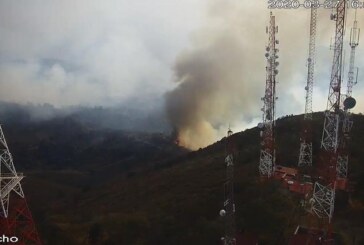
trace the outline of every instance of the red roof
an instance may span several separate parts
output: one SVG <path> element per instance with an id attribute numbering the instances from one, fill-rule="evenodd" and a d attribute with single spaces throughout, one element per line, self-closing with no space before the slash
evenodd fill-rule
<path id="1" fill-rule="evenodd" d="M 298 172 L 298 170 L 294 168 L 285 167 L 280 165 L 277 165 L 275 169 L 275 172 L 278 174 L 283 174 L 281 173 L 293 176 L 296 176 Z"/>

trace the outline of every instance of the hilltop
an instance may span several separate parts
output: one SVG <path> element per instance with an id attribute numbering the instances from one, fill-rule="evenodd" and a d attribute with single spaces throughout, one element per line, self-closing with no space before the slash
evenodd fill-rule
<path id="1" fill-rule="evenodd" d="M 218 214 L 223 201 L 225 138 L 203 149 L 192 152 L 180 148 L 166 135 L 155 133 L 142 133 L 93 127 L 70 117 L 64 116 L 36 122 L 3 125 L 3 129 L 14 157 L 17 170 L 26 174 L 23 186 L 41 235 L 46 244 L 127 244 L 219 244 L 219 240 L 223 233 L 223 222 Z M 257 127 L 236 133 L 232 136 L 236 146 L 235 175 L 236 221 L 239 231 L 244 231 L 258 235 L 261 244 L 284 244 L 301 220 L 299 215 L 304 213 L 299 206 L 299 198 L 281 188 L 278 182 L 267 184 L 259 182 L 257 167 L 259 156 L 259 132 Z M 352 134 L 350 169 L 350 178 L 357 183 L 349 205 L 347 194 L 339 193 L 335 212 L 334 229 L 338 232 L 343 243 L 352 243 L 354 236 L 358 245 L 363 241 L 364 224 L 360 221 L 364 218 L 364 167 L 361 162 L 364 157 L 364 115 L 354 115 L 354 126 Z M 295 166 L 298 158 L 300 121 L 304 118 L 300 115 L 281 118 L 277 121 L 277 163 L 288 166 Z M 318 154 L 323 118 L 322 113 L 314 113 L 314 155 Z"/>

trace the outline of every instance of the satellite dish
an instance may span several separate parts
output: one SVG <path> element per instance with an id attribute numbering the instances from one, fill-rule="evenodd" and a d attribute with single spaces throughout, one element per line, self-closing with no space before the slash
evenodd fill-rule
<path id="1" fill-rule="evenodd" d="M 222 210 L 220 210 L 219 214 L 222 218 L 223 217 L 226 215 L 226 212 L 223 208 Z"/>
<path id="2" fill-rule="evenodd" d="M 343 105 L 344 103 L 344 108 L 345 110 L 354 108 L 356 104 L 356 100 L 354 99 L 355 98 L 349 97 L 345 99 Z"/>
<path id="3" fill-rule="evenodd" d="M 262 129 L 264 126 L 264 124 L 262 123 L 258 123 L 257 127 L 258 125 L 258 128 Z"/>

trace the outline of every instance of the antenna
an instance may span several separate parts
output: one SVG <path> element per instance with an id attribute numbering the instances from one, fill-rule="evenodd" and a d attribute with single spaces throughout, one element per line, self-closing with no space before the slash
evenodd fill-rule
<path id="1" fill-rule="evenodd" d="M 341 96 L 342 71 L 343 39 L 345 26 L 346 6 L 346 0 L 337 3 L 335 18 L 336 26 L 335 31 L 334 54 L 331 72 L 329 91 L 321 141 L 321 150 L 324 157 L 319 166 L 318 171 L 320 178 L 315 182 L 312 200 L 313 200 L 311 209 L 312 213 L 328 224 L 326 240 L 331 238 L 331 223 L 333 215 L 335 198 L 336 178 L 336 170 L 338 158 L 337 153 L 340 137 L 339 132 Z"/>
<path id="2" fill-rule="evenodd" d="M 353 125 L 353 121 L 351 117 L 350 109 L 355 106 L 356 102 L 352 97 L 352 93 L 353 87 L 357 82 L 358 72 L 358 68 L 356 68 L 356 77 L 355 74 L 355 56 L 356 48 L 359 44 L 359 39 L 360 29 L 357 28 L 356 11 L 355 9 L 355 17 L 353 25 L 350 32 L 350 40 L 349 44 L 351 49 L 350 56 L 349 70 L 348 74 L 347 89 L 343 103 L 341 108 L 343 112 L 342 129 L 342 136 L 340 140 L 338 159 L 336 168 L 337 170 L 337 178 L 346 180 L 347 178 L 348 172 L 349 156 L 348 152 L 349 134 Z"/>
<path id="3" fill-rule="evenodd" d="M 0 126 L 0 221 L 2 234 L 8 236 L 16 236 L 19 240 L 19 244 L 29 244 L 40 245 L 42 244 L 40 240 L 31 214 L 28 208 L 23 190 L 20 182 L 24 177 L 22 173 L 17 173 L 14 164 L 13 159 L 8 147 L 1 125 Z"/>
<path id="4" fill-rule="evenodd" d="M 233 132 L 230 128 L 230 123 L 228 129 L 226 143 L 227 141 L 226 148 L 226 156 L 225 160 L 226 166 L 226 180 L 224 184 L 224 198 L 223 209 L 221 209 L 219 213 L 221 217 L 223 217 L 225 221 L 225 236 L 221 238 L 224 244 L 225 245 L 236 245 L 235 230 L 235 213 L 234 190 L 234 145 L 231 137 Z"/>
<path id="5" fill-rule="evenodd" d="M 270 11 L 270 21 L 268 35 L 269 35 L 267 51 L 265 55 L 267 61 L 266 72 L 266 79 L 265 94 L 262 99 L 264 103 L 262 108 L 263 114 L 263 122 L 258 125 L 260 128 L 261 142 L 261 146 L 259 168 L 260 176 L 263 178 L 269 178 L 273 176 L 275 165 L 275 140 L 274 130 L 275 112 L 276 90 L 276 75 L 279 73 L 277 68 L 279 64 L 277 52 L 278 54 L 279 50 L 275 47 L 280 43 L 276 39 L 276 35 L 278 28 L 275 23 L 275 17 Z"/>
<path id="6" fill-rule="evenodd" d="M 305 87 L 306 93 L 306 100 L 305 107 L 304 122 L 303 133 L 300 146 L 300 150 L 298 164 L 299 167 L 312 166 L 312 134 L 311 136 L 312 127 L 311 123 L 312 119 L 312 99 L 314 78 L 315 56 L 315 44 L 316 34 L 317 12 L 317 8 L 314 6 L 311 7 L 310 24 L 309 52 L 307 65 L 308 69 L 307 74 L 307 82 Z"/>

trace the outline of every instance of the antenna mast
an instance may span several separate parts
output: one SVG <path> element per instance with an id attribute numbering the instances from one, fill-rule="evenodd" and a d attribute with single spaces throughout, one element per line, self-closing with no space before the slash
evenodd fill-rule
<path id="1" fill-rule="evenodd" d="M 314 188 L 311 211 L 321 219 L 328 222 L 328 235 L 327 239 L 330 240 L 330 226 L 333 215 L 334 208 L 336 181 L 336 175 L 337 153 L 339 138 L 339 124 L 341 91 L 342 73 L 342 63 L 343 41 L 345 26 L 346 1 L 343 0 L 338 2 L 335 14 L 331 14 L 331 19 L 336 21 L 336 27 L 334 49 L 334 54 L 331 75 L 329 93 L 325 115 L 321 145 L 323 156 L 318 170 L 321 178 L 315 183 Z"/>
<path id="2" fill-rule="evenodd" d="M 224 245 L 236 245 L 235 230 L 235 214 L 234 191 L 233 183 L 234 169 L 234 162 L 233 156 L 234 146 L 231 138 L 232 132 L 229 126 L 227 135 L 226 156 L 225 160 L 226 166 L 226 181 L 224 185 L 224 208 L 220 212 L 220 216 L 224 217 L 225 221 L 225 236 L 221 238 Z"/>
<path id="3" fill-rule="evenodd" d="M 355 54 L 356 48 L 359 44 L 360 30 L 357 26 L 356 11 L 355 12 L 355 18 L 354 22 L 353 27 L 351 30 L 350 37 L 350 42 L 349 44 L 351 48 L 350 61 L 350 63 L 348 75 L 348 80 L 346 97 L 351 97 L 353 85 L 357 84 L 356 83 L 356 81 L 354 81 L 355 77 L 354 72 Z"/>
<path id="4" fill-rule="evenodd" d="M 37 233 L 32 216 L 28 208 L 20 182 L 24 177 L 22 173 L 17 173 L 13 163 L 13 159 L 8 147 L 1 125 L 0 126 L 0 225 L 2 233 L 7 236 L 15 236 L 19 239 L 17 244 L 28 244 L 41 245 L 41 242 Z"/>
<path id="5" fill-rule="evenodd" d="M 315 55 L 315 47 L 316 31 L 317 13 L 317 9 L 316 5 L 311 7 L 310 27 L 309 50 L 308 64 L 307 83 L 305 88 L 306 92 L 306 99 L 304 119 L 304 125 L 303 134 L 301 140 L 300 151 L 298 165 L 299 167 L 312 166 L 312 130 L 311 126 L 312 118 L 312 101 L 313 87 L 314 77 Z"/>
<path id="6" fill-rule="evenodd" d="M 356 79 L 354 82 L 355 77 L 355 66 L 354 68 L 355 60 L 355 54 L 356 48 L 359 44 L 360 29 L 357 28 L 356 11 L 355 14 L 355 18 L 353 26 L 350 33 L 350 40 L 349 44 L 351 48 L 349 70 L 348 74 L 347 91 L 344 97 L 345 99 L 343 105 L 343 118 L 342 135 L 339 154 L 337 164 L 337 177 L 340 178 L 347 179 L 348 169 L 348 159 L 349 161 L 348 152 L 348 148 L 349 134 L 353 125 L 353 120 L 352 122 L 351 116 L 350 109 L 355 106 L 355 99 L 351 97 L 352 93 L 353 86 L 357 83 Z"/>
<path id="7" fill-rule="evenodd" d="M 265 95 L 262 99 L 264 103 L 262 110 L 263 112 L 263 122 L 257 126 L 261 129 L 260 133 L 261 137 L 261 147 L 259 167 L 260 176 L 264 178 L 269 178 L 273 175 L 275 166 L 275 151 L 274 128 L 276 92 L 276 76 L 278 73 L 277 66 L 280 64 L 277 62 L 278 56 L 277 54 L 279 50 L 276 48 L 276 44 L 278 44 L 278 40 L 276 40 L 276 33 L 278 33 L 278 26 L 275 25 L 275 17 L 271 11 L 270 16 L 270 24 L 267 28 L 267 32 L 269 36 L 269 42 L 266 48 L 266 52 L 265 56 L 267 60 L 266 73 L 266 80 Z"/>

